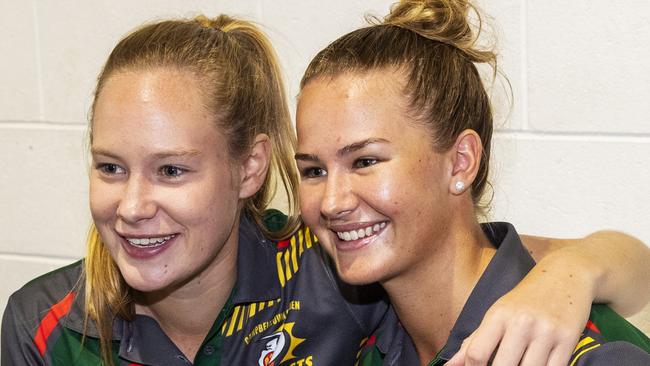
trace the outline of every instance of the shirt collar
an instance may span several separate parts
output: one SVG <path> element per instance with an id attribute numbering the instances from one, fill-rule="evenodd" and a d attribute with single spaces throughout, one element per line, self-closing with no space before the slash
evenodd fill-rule
<path id="1" fill-rule="evenodd" d="M 276 242 L 265 239 L 261 231 L 253 221 L 245 217 L 242 217 L 239 229 L 239 239 L 237 263 L 237 290 L 233 300 L 234 304 L 249 302 L 256 302 L 268 300 L 274 300 L 280 297 L 281 293 L 281 288 L 277 276 L 277 271 L 276 256 L 278 252 Z"/>
<path id="2" fill-rule="evenodd" d="M 497 250 L 466 302 L 451 332 L 446 344 L 437 356 L 441 359 L 449 360 L 460 348 L 464 339 L 477 329 L 486 312 L 493 303 L 512 289 L 520 282 L 536 263 L 524 248 L 514 227 L 508 223 L 487 223 L 481 225 L 484 232 Z M 419 361 L 411 340 L 406 334 L 392 310 L 380 330 L 377 346 L 380 352 L 395 359 L 393 363 L 387 362 L 387 364 L 410 364 L 404 361 L 414 357 L 413 362 Z"/>
<path id="3" fill-rule="evenodd" d="M 479 325 L 488 309 L 501 297 L 511 290 L 522 280 L 535 264 L 534 260 L 524 248 L 514 227 L 508 223 L 488 223 L 482 225 L 483 231 L 497 249 L 494 256 L 471 293 L 452 330 L 450 336 L 439 357 L 447 360 L 453 356 L 460 348 L 464 339 L 468 337 Z"/>
<path id="4" fill-rule="evenodd" d="M 154 365 L 171 365 L 187 365 L 186 358 L 178 348 L 165 334 L 158 324 L 153 318 L 143 315 L 136 315 L 135 319 L 131 322 L 121 321 L 124 325 L 119 350 L 119 356 L 123 359 L 139 363 L 143 362 Z"/>
<path id="5" fill-rule="evenodd" d="M 85 264 L 85 259 L 81 263 L 79 273 L 79 282 L 73 291 L 75 294 L 71 308 L 67 315 L 62 321 L 63 326 L 76 332 L 92 338 L 99 338 L 99 334 L 95 322 L 90 319 L 86 322 L 85 319 L 85 275 L 82 275 L 82 269 Z M 115 340 L 120 340 L 123 330 L 123 321 L 119 318 L 118 318 L 113 322 L 112 339 Z"/>

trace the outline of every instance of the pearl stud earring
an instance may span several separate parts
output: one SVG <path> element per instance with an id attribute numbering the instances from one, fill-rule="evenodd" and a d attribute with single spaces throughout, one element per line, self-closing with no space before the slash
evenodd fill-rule
<path id="1" fill-rule="evenodd" d="M 459 181 L 455 183 L 455 189 L 459 192 L 460 192 L 465 188 L 465 184 L 461 181 Z"/>

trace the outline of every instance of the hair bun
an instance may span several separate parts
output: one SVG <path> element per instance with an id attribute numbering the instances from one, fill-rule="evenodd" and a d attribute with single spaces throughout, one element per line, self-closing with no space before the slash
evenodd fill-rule
<path id="1" fill-rule="evenodd" d="M 197 16 L 194 20 L 200 24 L 203 28 L 209 28 L 221 31 L 225 33 L 236 28 L 239 23 L 245 23 L 224 14 L 221 14 L 214 18 L 210 18 L 203 15 Z"/>
<path id="2" fill-rule="evenodd" d="M 403 0 L 393 5 L 390 12 L 384 19 L 384 24 L 396 26 L 407 29 L 418 34 L 423 37 L 453 46 L 468 56 L 474 62 L 483 62 L 494 63 L 496 56 L 491 50 L 484 50 L 477 48 L 476 43 L 481 31 L 482 20 L 478 9 L 468 1 L 464 0 Z M 469 20 L 470 12 L 476 15 L 477 22 L 475 35 Z"/>

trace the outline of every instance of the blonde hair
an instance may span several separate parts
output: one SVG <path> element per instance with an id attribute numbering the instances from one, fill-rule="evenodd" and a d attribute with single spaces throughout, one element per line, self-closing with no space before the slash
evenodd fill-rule
<path id="1" fill-rule="evenodd" d="M 89 141 L 92 146 L 94 106 L 110 76 L 118 72 L 145 70 L 160 67 L 176 68 L 192 72 L 201 84 L 206 107 L 213 114 L 216 124 L 226 135 L 230 156 L 235 160 L 246 155 L 257 134 L 264 133 L 270 137 L 272 146 L 269 172 L 261 189 L 242 204 L 242 213 L 255 221 L 267 237 L 274 239 L 286 237 L 299 226 L 297 197 L 298 175 L 294 164 L 295 140 L 283 84 L 276 56 L 266 36 L 252 23 L 221 15 L 213 19 L 202 16 L 192 19 L 162 21 L 139 28 L 122 39 L 113 50 L 98 78 L 90 120 Z M 135 315 L 131 291 L 93 224 L 90 231 L 85 266 L 85 291 L 86 319 L 95 322 L 100 338 L 102 359 L 105 364 L 112 364 L 112 325 L 115 315 L 130 321 Z M 281 182 L 287 196 L 290 211 L 287 225 L 277 232 L 266 229 L 262 221 L 263 214 L 275 194 L 277 182 Z"/>
<path id="2" fill-rule="evenodd" d="M 409 99 L 410 110 L 417 121 L 428 128 L 435 147 L 442 150 L 450 149 L 460 132 L 466 129 L 475 130 L 481 138 L 483 145 L 483 156 L 477 177 L 472 184 L 472 197 L 476 205 L 482 196 L 488 181 L 490 147 L 493 128 L 493 119 L 489 99 L 477 69 L 474 63 L 485 63 L 491 66 L 496 74 L 496 54 L 490 50 L 479 49 L 476 44 L 478 33 L 474 33 L 468 19 L 469 12 L 473 11 L 477 16 L 479 31 L 481 27 L 481 18 L 476 8 L 467 1 L 455 0 L 410 0 L 397 2 L 383 21 L 373 18 L 369 19 L 372 25 L 351 32 L 334 41 L 316 55 L 308 66 L 301 82 L 301 89 L 312 80 L 325 77 L 332 78 L 344 73 L 362 73 L 374 70 L 397 70 L 407 77 L 403 93 Z"/>

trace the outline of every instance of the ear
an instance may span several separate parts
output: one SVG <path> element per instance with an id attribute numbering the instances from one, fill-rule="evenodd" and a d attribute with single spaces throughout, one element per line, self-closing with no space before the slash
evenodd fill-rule
<path id="1" fill-rule="evenodd" d="M 258 134 L 255 139 L 249 152 L 242 163 L 241 170 L 241 183 L 239 193 L 239 198 L 244 199 L 253 196 L 262 186 L 266 178 L 270 163 L 271 147 L 271 142 L 269 136 L 265 134 Z"/>
<path id="2" fill-rule="evenodd" d="M 452 148 L 452 159 L 453 163 L 452 170 L 452 176 L 450 181 L 449 190 L 453 195 L 460 195 L 468 191 L 477 175 L 480 165 L 483 151 L 481 139 L 475 131 L 470 129 L 466 129 L 459 134 Z"/>

